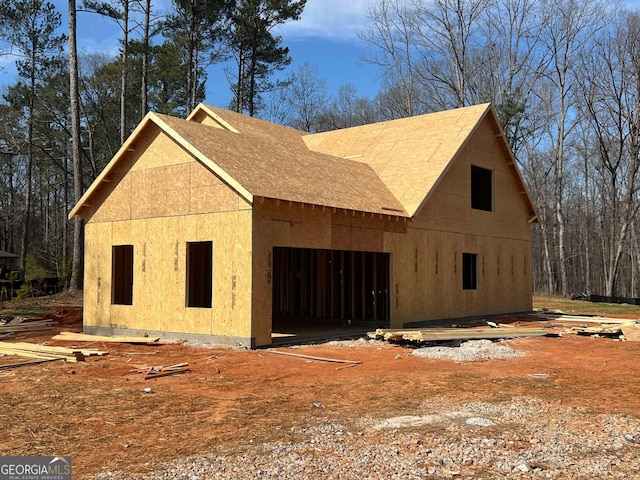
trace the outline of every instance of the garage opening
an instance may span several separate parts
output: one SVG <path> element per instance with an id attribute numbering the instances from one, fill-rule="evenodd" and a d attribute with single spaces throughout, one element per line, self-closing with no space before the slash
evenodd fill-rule
<path id="1" fill-rule="evenodd" d="M 272 315 L 274 328 L 287 324 L 319 323 L 326 326 L 336 325 L 389 327 L 390 318 L 390 253 L 274 247 L 273 252 L 273 276 L 272 280 L 273 292 L 273 310 Z"/>

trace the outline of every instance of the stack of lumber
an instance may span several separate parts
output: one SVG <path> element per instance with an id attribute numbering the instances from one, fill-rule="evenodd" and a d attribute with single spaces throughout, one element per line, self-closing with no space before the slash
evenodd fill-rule
<path id="1" fill-rule="evenodd" d="M 73 349 L 26 343 L 20 343 L 0 342 L 0 354 L 13 355 L 41 359 L 63 359 L 69 362 L 74 362 L 83 361 L 86 356 L 97 355 L 104 355 L 108 352 L 104 352 L 94 349 Z"/>
<path id="2" fill-rule="evenodd" d="M 37 319 L 29 320 L 22 317 L 16 317 L 6 323 L 0 323 L 0 335 L 4 333 L 25 332 L 44 330 L 47 330 L 58 323 L 50 319 Z"/>
<path id="3" fill-rule="evenodd" d="M 178 363 L 180 364 L 157 366 L 146 366 L 137 368 L 130 373 L 140 373 L 144 374 L 144 379 L 146 380 L 171 375 L 184 373 L 190 371 L 190 368 L 188 368 L 188 363 Z"/>
<path id="4" fill-rule="evenodd" d="M 391 341 L 431 342 L 442 341 L 484 339 L 516 338 L 521 337 L 543 336 L 547 334 L 547 330 L 543 328 L 522 328 L 518 327 L 510 328 L 502 328 L 480 327 L 478 328 L 426 328 L 404 329 L 378 329 L 374 332 L 368 332 L 369 338 Z"/>
<path id="5" fill-rule="evenodd" d="M 94 335 L 64 331 L 59 334 L 52 337 L 52 340 L 64 341 L 97 342 L 126 343 L 141 344 L 158 343 L 159 338 L 125 336 L 116 337 Z"/>

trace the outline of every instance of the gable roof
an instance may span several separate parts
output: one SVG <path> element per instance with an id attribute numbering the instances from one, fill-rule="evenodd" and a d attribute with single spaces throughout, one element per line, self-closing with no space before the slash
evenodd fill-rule
<path id="1" fill-rule="evenodd" d="M 137 140 L 150 125 L 156 126 L 226 183 L 248 202 L 253 203 L 254 196 L 364 212 L 412 218 L 419 212 L 456 157 L 483 121 L 490 121 L 505 152 L 507 163 L 511 166 L 530 213 L 530 223 L 537 221 L 537 214 L 491 104 L 485 104 L 316 134 L 311 134 L 227 110 L 201 104 L 184 120 L 159 114 L 149 113 L 71 211 L 68 218 L 82 214 L 90 198 L 116 167 L 135 147 Z"/>
<path id="2" fill-rule="evenodd" d="M 308 135 L 303 137 L 304 142 L 312 150 L 359 161 L 370 165 L 412 217 L 418 213 L 448 169 L 454 159 L 484 119 L 494 123 L 494 129 L 510 159 L 522 191 L 526 194 L 526 187 L 520 175 L 491 105 L 483 104 L 474 106 L 410 117 L 340 130 Z M 538 217 L 528 194 L 525 197 L 533 222 Z"/>
<path id="3" fill-rule="evenodd" d="M 308 150 L 301 138 L 301 133 L 291 129 L 286 129 L 298 133 L 284 136 L 270 134 L 250 120 L 241 134 L 227 127 L 219 128 L 155 113 L 149 113 L 128 139 L 71 211 L 69 216 L 82 215 L 90 200 L 102 183 L 109 181 L 109 176 L 130 154 L 138 140 L 149 126 L 154 125 L 215 174 L 249 203 L 253 203 L 254 197 L 262 197 L 370 213 L 408 217 L 403 207 L 368 165 Z M 279 132 L 287 127 L 273 126 Z"/>
<path id="4" fill-rule="evenodd" d="M 408 216 L 398 201 L 368 165 L 308 150 L 299 136 L 284 138 L 274 135 L 256 134 L 242 130 L 240 134 L 162 115 L 162 119 L 172 131 L 191 145 L 241 185 L 254 196 L 388 215 Z"/>

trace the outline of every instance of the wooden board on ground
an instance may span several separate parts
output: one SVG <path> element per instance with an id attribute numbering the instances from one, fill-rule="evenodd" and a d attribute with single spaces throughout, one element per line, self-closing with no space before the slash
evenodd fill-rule
<path id="1" fill-rule="evenodd" d="M 115 337 L 107 336 L 93 335 L 81 333 L 69 332 L 61 332 L 61 333 L 52 337 L 52 340 L 65 341 L 96 342 L 126 343 L 139 344 L 157 343 L 160 338 L 124 336 L 113 336 Z"/>
<path id="2" fill-rule="evenodd" d="M 588 315 L 570 315 L 559 313 L 554 313 L 541 312 L 531 315 L 546 320 L 567 322 L 590 323 L 613 324 L 618 324 L 620 325 L 630 323 L 637 323 L 637 320 L 632 319 L 616 318 L 604 317 Z"/>
<path id="3" fill-rule="evenodd" d="M 45 359 L 63 359 L 69 362 L 83 361 L 86 356 L 95 355 L 104 355 L 107 353 L 93 349 L 73 349 L 61 347 L 48 346 L 21 342 L 17 343 L 6 342 L 2 341 L 0 344 L 0 353 L 4 353 L 8 355 L 14 355 L 32 358 Z"/>
<path id="4" fill-rule="evenodd" d="M 621 330 L 624 337 L 626 341 L 640 342 L 640 327 L 636 324 L 626 324 L 621 326 Z"/>
<path id="5" fill-rule="evenodd" d="M 32 365 L 59 360 L 62 359 L 52 358 L 50 359 L 40 359 L 22 362 L 7 364 L 0 365 L 0 370 L 5 370 L 15 368 L 19 368 L 19 367 Z"/>
<path id="6" fill-rule="evenodd" d="M 141 373 L 145 374 L 144 379 L 146 380 L 166 376 L 185 373 L 191 370 L 188 366 L 188 363 L 184 362 L 186 363 L 181 363 L 172 365 L 152 366 L 146 366 L 137 368 L 130 373 Z"/>
<path id="7" fill-rule="evenodd" d="M 398 330 L 390 329 L 378 329 L 374 332 L 368 332 L 369 338 L 397 341 L 415 341 L 422 342 L 485 339 L 514 338 L 522 337 L 543 336 L 547 334 L 547 330 L 543 328 L 481 328 L 423 328 Z"/>
<path id="8" fill-rule="evenodd" d="M 361 364 L 363 362 L 357 361 L 353 361 L 313 356 L 297 354 L 289 352 L 285 352 L 276 350 L 267 350 L 267 353 L 289 356 L 310 360 L 323 361 L 325 362 L 340 363 L 355 365 Z"/>

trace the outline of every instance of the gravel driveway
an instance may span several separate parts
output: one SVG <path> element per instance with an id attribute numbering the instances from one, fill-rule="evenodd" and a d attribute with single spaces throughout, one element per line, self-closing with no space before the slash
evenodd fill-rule
<path id="1" fill-rule="evenodd" d="M 254 445 L 251 439 L 239 450 L 219 455 L 202 455 L 167 463 L 145 465 L 151 472 L 136 477 L 123 472 L 105 472 L 93 478 L 118 480 L 133 479 L 183 479 L 193 480 L 216 479 L 432 479 L 455 478 L 492 479 L 569 479 L 640 478 L 640 420 L 630 415 L 591 414 L 585 407 L 566 406 L 559 401 L 554 403 L 528 396 L 516 396 L 503 403 L 476 402 L 457 405 L 452 399 L 437 397 L 424 402 L 418 412 L 389 418 L 364 418 L 352 424 L 326 423 L 282 432 L 280 442 Z M 486 340 L 466 342 L 455 348 L 437 346 L 413 350 L 413 356 L 469 362 L 517 357 L 522 353 L 513 348 Z M 321 403 L 314 408 L 326 408 Z"/>

